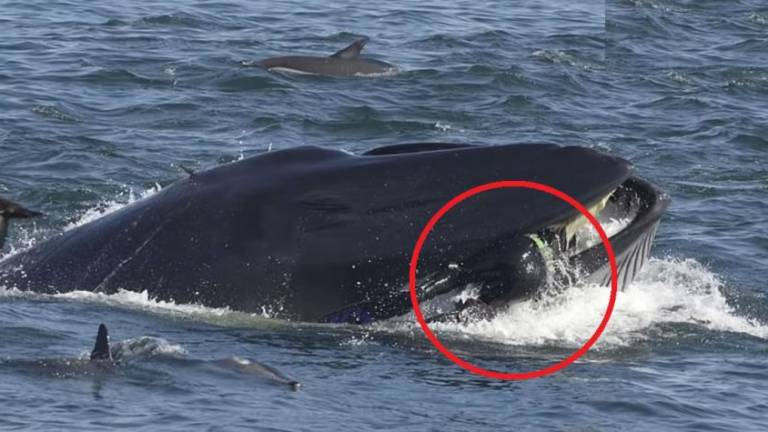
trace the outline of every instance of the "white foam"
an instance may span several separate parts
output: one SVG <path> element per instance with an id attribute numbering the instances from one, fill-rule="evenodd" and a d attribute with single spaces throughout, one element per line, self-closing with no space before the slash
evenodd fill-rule
<path id="1" fill-rule="evenodd" d="M 110 294 L 86 291 L 74 291 L 56 294 L 43 294 L 0 286 L 0 298 L 20 298 L 32 300 L 43 300 L 52 299 L 90 303 L 96 303 L 131 310 L 139 311 L 168 316 L 175 318 L 188 319 L 224 326 L 269 327 L 277 327 L 289 324 L 276 318 L 283 309 L 278 305 L 272 308 L 265 308 L 257 313 L 250 313 L 234 311 L 228 307 L 217 308 L 204 306 L 199 304 L 179 303 L 172 301 L 165 301 L 151 297 L 148 291 L 137 292 L 125 290 L 121 290 L 116 293 Z"/>
<path id="2" fill-rule="evenodd" d="M 64 231 L 70 230 L 100 218 L 116 211 L 134 202 L 152 196 L 163 188 L 157 183 L 144 191 L 140 191 L 138 194 L 131 188 L 112 199 L 101 202 L 78 217 L 77 219 L 65 226 Z"/>
<path id="3" fill-rule="evenodd" d="M 713 331 L 735 332 L 768 339 L 768 325 L 738 313 L 721 292 L 723 285 L 718 276 L 693 259 L 664 258 L 660 259 L 652 258 L 635 282 L 618 294 L 615 308 L 608 327 L 594 348 L 630 345 L 638 341 L 654 337 L 646 331 L 661 323 L 684 323 L 697 325 Z M 483 340 L 512 345 L 541 346 L 579 346 L 590 337 L 601 320 L 607 304 L 609 291 L 607 287 L 592 285 L 571 287 L 558 297 L 544 301 L 528 301 L 513 305 L 493 319 L 465 325 L 440 323 L 430 325 L 437 334 L 449 333 L 450 337 Z M 112 295 L 82 291 L 51 295 L 38 294 L 0 287 L 0 297 L 51 298 L 97 303 L 167 315 L 186 317 L 224 325 L 263 325 L 266 320 L 276 324 L 272 311 L 257 313 L 234 312 L 229 308 L 213 308 L 192 304 L 181 304 L 151 298 L 147 292 L 121 291 Z M 415 324 L 411 315 L 404 320 L 395 320 L 375 325 L 374 330 L 414 333 Z M 350 340 L 349 344 L 364 342 L 367 338 L 360 341 Z"/>
<path id="4" fill-rule="evenodd" d="M 435 123 L 434 127 L 439 130 L 443 132 L 447 132 L 453 129 L 451 125 L 447 123 L 439 121 Z"/>
<path id="5" fill-rule="evenodd" d="M 616 305 L 608 326 L 595 348 L 610 346 L 625 346 L 649 337 L 647 330 L 660 323 L 686 323 L 701 326 L 710 330 L 743 333 L 768 340 L 768 325 L 741 315 L 727 301 L 721 290 L 722 282 L 718 276 L 693 259 L 651 259 L 635 281 L 624 291 L 618 293 Z M 609 290 L 606 286 L 572 286 L 558 298 L 545 301 L 527 301 L 514 305 L 490 321 L 482 321 L 464 326 L 456 324 L 433 324 L 433 330 L 449 332 L 453 336 L 482 339 L 513 345 L 535 345 L 580 346 L 592 335 L 602 318 L 608 302 Z"/>
<path id="6" fill-rule="evenodd" d="M 160 191 L 163 188 L 157 183 L 151 187 L 137 193 L 130 187 L 112 199 L 103 201 L 86 211 L 64 227 L 65 232 L 105 216 L 139 200 L 149 197 Z M 34 246 L 40 238 L 46 234 L 38 230 L 33 219 L 33 224 L 31 228 L 22 226 L 14 227 L 18 239 L 12 244 L 7 245 L 7 250 L 0 255 L 0 262 Z"/>
<path id="7" fill-rule="evenodd" d="M 540 49 L 542 50 L 537 50 L 532 53 L 533 57 L 555 64 L 562 64 L 568 66 L 576 67 L 585 70 L 593 69 L 591 64 L 563 51 L 555 49 Z"/>
<path id="8" fill-rule="evenodd" d="M 754 11 L 749 14 L 749 19 L 750 19 L 756 23 L 764 25 L 768 25 L 768 14 L 760 14 Z"/>
<path id="9" fill-rule="evenodd" d="M 22 226 L 14 226 L 13 228 L 18 239 L 12 244 L 8 244 L 5 251 L 0 251 L 0 262 L 28 249 L 35 245 L 38 237 L 37 228 L 34 221 L 32 227 Z"/>
<path id="10" fill-rule="evenodd" d="M 228 308 L 211 308 L 194 304 L 177 304 L 172 301 L 165 301 L 152 298 L 147 291 L 137 292 L 125 290 L 121 290 L 113 294 L 108 294 L 86 291 L 73 291 L 65 293 L 50 295 L 54 298 L 84 302 L 93 302 L 100 303 L 112 306 L 119 306 L 132 309 L 148 311 L 158 313 L 191 315 L 200 314 L 221 316 L 233 312 Z"/>
<path id="11" fill-rule="evenodd" d="M 187 350 L 181 345 L 172 343 L 162 338 L 147 336 L 141 336 L 123 340 L 112 345 L 113 352 L 119 353 L 117 357 L 124 360 L 126 357 L 141 356 L 170 356 L 179 357 L 187 354 Z"/>

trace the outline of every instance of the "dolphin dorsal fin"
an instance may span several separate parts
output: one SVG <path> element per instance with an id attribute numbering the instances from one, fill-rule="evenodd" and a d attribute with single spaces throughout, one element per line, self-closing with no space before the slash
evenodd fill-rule
<path id="1" fill-rule="evenodd" d="M 18 204 L 6 199 L 0 197 L 0 216 L 8 218 L 28 218 L 33 217 L 40 216 L 43 214 L 38 212 L 27 209 Z"/>
<path id="2" fill-rule="evenodd" d="M 9 200 L 0 197 L 0 249 L 2 249 L 6 235 L 9 221 L 8 220 L 12 218 L 28 218 L 42 215 L 41 213 L 29 210 Z"/>
<path id="3" fill-rule="evenodd" d="M 335 53 L 331 57 L 335 58 L 346 59 L 354 59 L 359 57 L 360 53 L 367 42 L 369 38 L 362 38 L 357 40 L 345 48 Z"/>
<path id="4" fill-rule="evenodd" d="M 100 324 L 94 348 L 90 356 L 90 360 L 112 360 L 108 337 L 108 332 L 106 327 L 104 324 Z"/>

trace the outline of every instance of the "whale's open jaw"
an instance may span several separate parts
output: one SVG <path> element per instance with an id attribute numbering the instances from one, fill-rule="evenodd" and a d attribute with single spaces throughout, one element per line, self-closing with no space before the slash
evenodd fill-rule
<path id="1" fill-rule="evenodd" d="M 547 270 L 539 273 L 548 277 L 527 278 L 525 283 L 541 285 L 520 290 L 530 295 L 510 297 L 502 295 L 499 299 L 489 302 L 478 301 L 483 297 L 482 277 L 466 286 L 455 286 L 453 291 L 435 296 L 421 303 L 422 311 L 429 321 L 463 321 L 489 318 L 513 302 L 529 299 L 543 293 L 553 282 L 562 284 L 577 275 L 581 282 L 610 285 L 610 266 L 605 247 L 597 231 L 582 214 L 563 222 L 552 226 L 538 233 L 529 234 L 531 247 L 519 256 L 529 253 L 539 254 L 544 258 L 539 261 Z M 636 177 L 630 177 L 617 188 L 590 204 L 587 208 L 597 220 L 608 237 L 614 253 L 618 270 L 617 286 L 622 290 L 632 282 L 647 260 L 660 218 L 669 203 L 668 196 L 650 183 Z M 451 283 L 449 279 L 440 279 L 437 284 Z"/>
<path id="2" fill-rule="evenodd" d="M 631 282 L 647 260 L 660 217 L 670 202 L 668 196 L 650 183 L 636 177 L 630 177 L 617 188 L 606 195 L 588 208 L 610 241 L 619 271 L 618 287 L 623 289 Z M 558 235 L 559 244 L 551 245 L 566 260 L 571 268 L 578 271 L 593 283 L 610 284 L 610 268 L 605 247 L 597 229 L 581 214 L 566 222 L 550 229 Z"/>
<path id="3" fill-rule="evenodd" d="M 605 207 L 595 215 L 608 236 L 615 255 L 618 272 L 618 285 L 621 290 L 630 284 L 648 259 L 659 221 L 670 201 L 668 196 L 651 183 L 636 177 L 631 177 L 612 193 Z M 592 227 L 577 232 L 573 249 L 569 254 L 569 261 L 573 267 L 577 267 L 586 275 L 589 282 L 610 284 L 610 269 L 605 249 Z"/>

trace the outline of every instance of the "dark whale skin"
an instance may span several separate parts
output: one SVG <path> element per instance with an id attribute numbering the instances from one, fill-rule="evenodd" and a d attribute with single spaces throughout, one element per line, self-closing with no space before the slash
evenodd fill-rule
<path id="1" fill-rule="evenodd" d="M 410 254 L 420 231 L 432 214 L 457 194 L 483 183 L 501 180 L 532 180 L 558 188 L 586 205 L 597 200 L 624 182 L 631 175 L 631 165 L 625 160 L 582 147 L 565 147 L 549 144 L 526 144 L 477 146 L 425 143 L 387 147 L 360 156 L 328 148 L 304 147 L 266 153 L 196 174 L 178 181 L 154 195 L 101 218 L 58 235 L 0 263 L 0 285 L 46 293 L 80 290 L 113 293 L 119 290 L 148 291 L 151 298 L 252 312 L 272 312 L 275 316 L 304 321 L 323 321 L 327 315 L 362 302 L 381 304 L 379 318 L 390 314 L 387 303 L 403 301 Z M 519 189 L 494 190 L 472 198 L 442 218 L 422 252 L 419 275 L 442 271 L 450 262 L 461 262 L 485 250 L 500 239 L 531 233 L 572 217 L 576 211 L 566 203 L 543 193 Z"/>

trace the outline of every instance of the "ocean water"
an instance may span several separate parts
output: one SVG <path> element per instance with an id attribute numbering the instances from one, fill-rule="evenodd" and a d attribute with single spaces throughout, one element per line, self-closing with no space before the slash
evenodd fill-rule
<path id="1" fill-rule="evenodd" d="M 48 214 L 45 218 L 13 226 L 5 253 L 13 253 L 148 195 L 185 175 L 181 167 L 204 169 L 263 152 L 310 144 L 357 152 L 387 144 L 426 140 L 477 143 L 550 142 L 591 147 L 632 160 L 637 173 L 663 187 L 674 200 L 661 224 L 650 262 L 637 281 L 620 294 L 611 322 L 595 348 L 574 365 L 552 376 L 525 382 L 496 381 L 472 375 L 442 358 L 412 321 L 355 327 L 290 323 L 232 311 L 156 301 L 143 293 L 124 292 L 109 296 L 84 292 L 45 296 L 0 287 L 0 430 L 366 430 L 552 430 L 556 431 L 661 430 L 768 430 L 768 59 L 768 5 L 762 0 L 457 1 L 429 0 L 418 2 L 183 1 L 149 2 L 107 0 L 96 3 L 65 1 L 4 1 L 0 11 L 0 194 Z M 487 368 L 519 372 L 550 365 L 579 347 L 594 331 L 609 296 L 606 288 L 576 285 L 555 301 L 519 303 L 488 323 L 437 326 L 438 334 L 455 352 Z M 276 74 L 239 66 L 240 61 L 290 53 L 331 54 L 361 36 L 371 37 L 365 55 L 400 66 L 392 76 L 341 78 Z M 84 361 L 102 321 L 127 348 L 123 361 L 113 367 L 91 367 Z M 300 390 L 222 364 L 234 356 L 261 362 L 302 383 Z"/>

